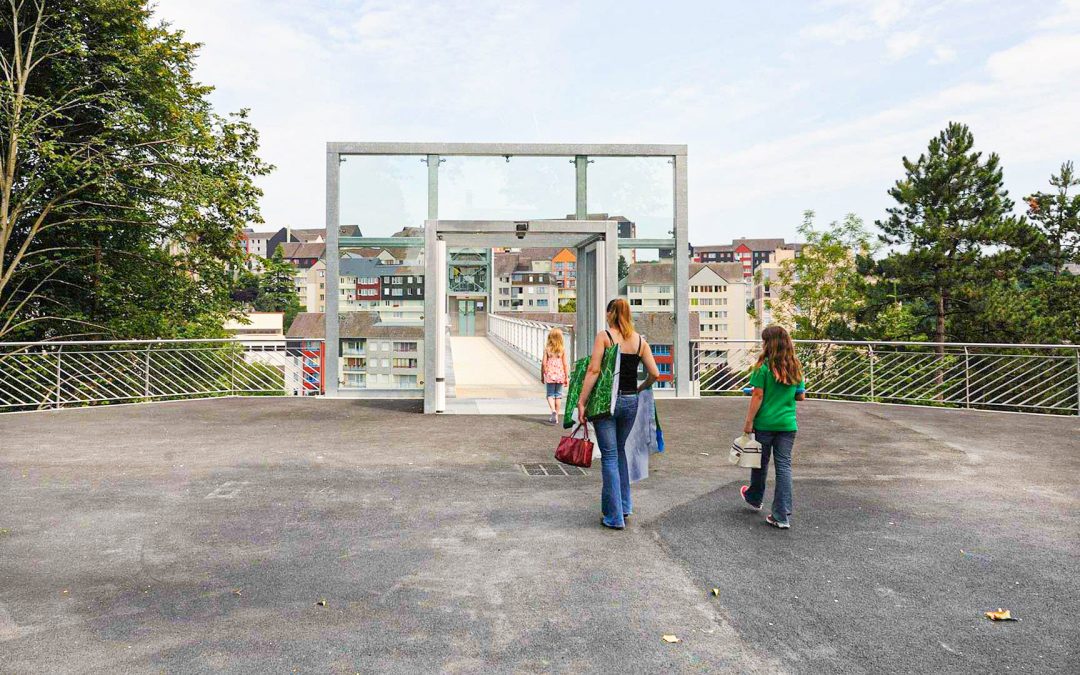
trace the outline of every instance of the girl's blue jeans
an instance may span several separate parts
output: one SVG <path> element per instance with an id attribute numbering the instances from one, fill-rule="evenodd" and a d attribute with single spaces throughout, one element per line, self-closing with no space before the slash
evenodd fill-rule
<path id="1" fill-rule="evenodd" d="M 778 522 L 788 522 L 792 509 L 792 476 L 791 465 L 796 432 L 776 431 L 755 431 L 755 439 L 762 444 L 761 469 L 751 469 L 751 484 L 745 495 L 746 500 L 756 505 L 760 505 L 764 497 L 770 455 L 773 461 L 776 480 L 772 508 L 772 516 Z"/>
<path id="2" fill-rule="evenodd" d="M 624 516 L 632 514 L 632 505 L 625 447 L 626 440 L 633 426 L 638 404 L 638 395 L 619 395 L 616 402 L 614 413 L 611 417 L 597 420 L 594 425 L 601 454 L 601 465 L 602 487 L 601 501 L 604 523 L 610 527 L 621 528 L 625 526 Z"/>

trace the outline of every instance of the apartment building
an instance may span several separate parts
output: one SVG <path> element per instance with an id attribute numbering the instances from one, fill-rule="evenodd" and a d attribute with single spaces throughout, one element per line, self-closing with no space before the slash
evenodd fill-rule
<path id="1" fill-rule="evenodd" d="M 340 356 L 336 365 L 328 365 L 330 373 L 325 376 L 337 376 L 340 391 L 359 390 L 417 390 L 423 387 L 423 326 L 390 324 L 382 322 L 375 312 L 348 312 L 339 315 Z M 290 341 L 306 341 L 310 344 L 325 337 L 324 315 L 320 313 L 300 313 L 295 319 L 287 335 Z"/>
<path id="2" fill-rule="evenodd" d="M 735 262 L 741 264 L 744 276 L 750 278 L 761 264 L 778 261 L 785 255 L 796 256 L 801 252 L 802 244 L 785 242 L 783 238 L 762 238 L 758 239 L 743 238 L 733 240 L 731 245 L 705 246 L 692 246 L 692 258 L 695 262 L 708 263 L 730 263 Z"/>
<path id="3" fill-rule="evenodd" d="M 223 325 L 223 330 L 230 336 L 247 347 L 256 348 L 279 348 L 285 346 L 285 335 L 283 330 L 284 320 L 284 312 L 259 312 L 253 311 L 244 313 L 243 318 L 227 320 Z"/>
<path id="4" fill-rule="evenodd" d="M 573 268 L 566 266 L 569 261 L 562 248 L 528 248 L 513 252 L 495 252 L 494 257 L 494 270 L 492 282 L 492 304 L 495 312 L 558 312 L 561 297 L 566 297 L 565 291 L 573 290 L 576 295 L 576 257 L 573 261 Z M 564 279 L 573 286 L 568 289 L 560 289 L 560 279 Z M 556 263 L 562 266 L 556 269 Z"/>
<path id="5" fill-rule="evenodd" d="M 775 259 L 759 266 L 752 281 L 752 300 L 754 311 L 755 330 L 757 334 L 765 327 L 776 322 L 774 318 L 774 311 L 777 307 L 781 287 L 779 283 L 779 274 L 781 265 L 787 260 L 793 260 L 797 251 L 777 249 Z M 785 326 L 790 330 L 794 326 Z"/>
<path id="6" fill-rule="evenodd" d="M 667 312 L 632 312 L 635 328 L 649 343 L 659 372 L 659 379 L 653 388 L 660 389 L 670 389 L 674 387 L 674 368 L 675 330 L 674 315 Z M 701 338 L 698 316 L 691 312 L 689 331 L 691 342 Z"/>
<path id="7" fill-rule="evenodd" d="M 700 338 L 705 339 L 748 339 L 754 337 L 754 327 L 747 310 L 750 282 L 742 276 L 741 263 L 711 264 L 691 263 L 689 271 L 689 307 L 691 315 L 698 320 Z M 660 262 L 647 262 L 631 264 L 625 282 L 625 295 L 633 312 L 658 312 L 670 314 L 674 312 L 674 268 L 672 263 Z"/>
<path id="8" fill-rule="evenodd" d="M 325 243 L 290 242 L 283 245 L 284 259 L 295 267 L 294 286 L 302 308 L 307 311 L 325 312 L 325 298 L 326 288 L 324 255 L 325 251 Z"/>
<path id="9" fill-rule="evenodd" d="M 751 339 L 755 336 L 753 323 L 749 315 L 747 299 L 750 282 L 742 276 L 742 267 L 740 263 L 723 263 L 707 264 L 691 263 L 689 273 L 689 307 L 691 314 L 696 313 L 700 320 L 701 339 Z"/>
<path id="10" fill-rule="evenodd" d="M 569 300 L 576 299 L 577 277 L 576 254 L 569 249 L 563 248 L 552 259 L 552 280 L 557 290 L 558 308 L 562 308 Z"/>
<path id="11" fill-rule="evenodd" d="M 673 312 L 674 265 L 671 263 L 657 262 L 630 263 L 628 275 L 624 281 L 625 295 L 633 312 Z"/>

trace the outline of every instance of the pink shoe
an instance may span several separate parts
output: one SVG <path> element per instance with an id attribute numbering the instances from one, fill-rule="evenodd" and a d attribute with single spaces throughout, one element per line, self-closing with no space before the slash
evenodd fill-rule
<path id="1" fill-rule="evenodd" d="M 749 489 L 749 485 L 743 485 L 740 489 L 740 493 L 745 503 L 751 508 L 755 510 L 760 511 L 762 507 L 760 504 L 754 504 L 746 498 L 746 493 Z"/>

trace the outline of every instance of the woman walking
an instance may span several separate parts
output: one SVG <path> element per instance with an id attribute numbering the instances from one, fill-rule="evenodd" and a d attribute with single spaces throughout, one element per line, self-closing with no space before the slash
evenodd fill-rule
<path id="1" fill-rule="evenodd" d="M 649 345 L 634 328 L 628 303 L 625 299 L 617 298 L 608 303 L 606 311 L 607 329 L 597 333 L 587 371 L 578 402 L 578 420 L 584 420 L 586 403 L 597 382 L 605 349 L 617 344 L 620 351 L 620 370 L 616 373 L 618 393 L 613 415 L 594 421 L 601 458 L 602 487 L 601 502 L 604 526 L 615 529 L 624 529 L 626 518 L 632 514 L 629 476 L 625 448 L 626 440 L 633 426 L 638 406 L 638 394 L 652 385 L 660 376 Z M 644 364 L 646 375 L 645 380 L 639 384 L 637 378 L 639 364 Z"/>
<path id="2" fill-rule="evenodd" d="M 796 402 L 805 399 L 805 385 L 801 366 L 788 332 L 782 326 L 772 325 L 762 331 L 762 350 L 750 379 L 753 391 L 743 431 L 748 434 L 753 433 L 762 446 L 761 469 L 751 469 L 751 483 L 741 487 L 741 496 L 752 509 L 762 509 L 770 456 L 774 462 L 775 484 L 771 513 L 765 518 L 769 525 L 782 529 L 790 529 L 790 516 L 792 509 L 792 477 L 791 468 L 793 448 L 797 431 Z"/>
<path id="3" fill-rule="evenodd" d="M 551 412 L 549 420 L 549 424 L 557 424 L 562 396 L 562 388 L 566 383 L 569 370 L 562 330 L 557 327 L 550 330 L 547 338 L 543 356 L 541 372 L 542 380 L 545 384 L 547 401 Z"/>

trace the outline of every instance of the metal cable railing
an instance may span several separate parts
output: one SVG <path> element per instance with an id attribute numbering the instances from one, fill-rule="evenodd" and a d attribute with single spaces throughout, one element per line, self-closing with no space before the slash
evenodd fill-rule
<path id="1" fill-rule="evenodd" d="M 322 393 L 321 341 L 304 341 L 302 348 L 279 345 L 245 345 L 234 340 L 129 340 L 125 341 L 76 341 L 0 343 L 0 412 L 54 408 L 112 402 L 144 401 L 213 396 L 257 395 L 300 396 Z"/>
<path id="2" fill-rule="evenodd" d="M 809 395 L 817 398 L 929 405 L 1056 414 L 1080 414 L 1080 345 L 1059 345 L 948 343 L 825 341 L 796 341 L 796 348 L 804 368 Z M 738 340 L 711 341 L 697 340 L 691 343 L 692 375 L 697 391 L 703 395 L 741 394 L 760 352 L 760 341 Z"/>
<path id="3" fill-rule="evenodd" d="M 551 329 L 557 327 L 562 329 L 568 360 L 573 363 L 576 353 L 573 327 L 567 325 L 520 319 L 498 314 L 489 314 L 487 318 L 487 333 L 490 338 L 497 340 L 514 351 L 534 365 L 539 366 L 542 361 L 547 337 Z"/>

